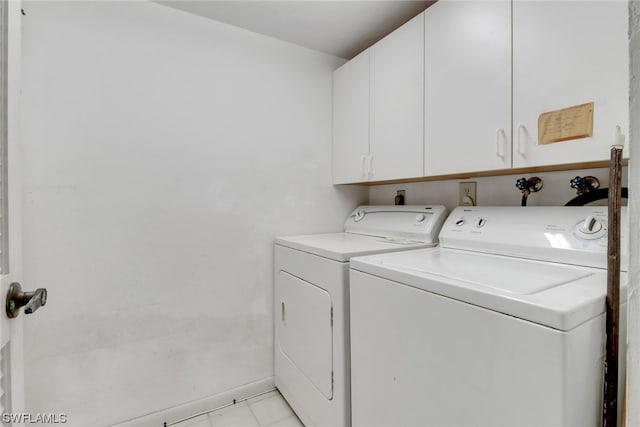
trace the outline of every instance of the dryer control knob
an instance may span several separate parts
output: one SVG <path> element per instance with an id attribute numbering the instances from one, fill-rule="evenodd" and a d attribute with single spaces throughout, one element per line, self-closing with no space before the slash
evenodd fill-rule
<path id="1" fill-rule="evenodd" d="M 364 218 L 365 214 L 365 212 L 361 210 L 355 212 L 354 219 L 355 222 L 359 222 L 360 221 Z"/>
<path id="2" fill-rule="evenodd" d="M 486 223 L 486 219 L 482 218 L 477 218 L 475 222 L 476 229 L 477 228 L 482 228 Z"/>
<path id="3" fill-rule="evenodd" d="M 422 222 L 426 219 L 426 215 L 424 214 L 420 214 L 416 215 L 416 218 L 415 218 L 417 222 Z"/>
<path id="4" fill-rule="evenodd" d="M 465 224 L 465 220 L 462 218 L 457 219 L 454 223 L 455 225 L 459 227 Z"/>

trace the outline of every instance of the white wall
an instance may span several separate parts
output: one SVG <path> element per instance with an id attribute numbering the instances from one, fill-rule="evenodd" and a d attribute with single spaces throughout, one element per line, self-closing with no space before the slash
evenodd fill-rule
<path id="1" fill-rule="evenodd" d="M 640 426 L 640 284 L 640 197 L 633 197 L 630 204 L 630 226 L 631 230 L 630 267 L 627 340 L 628 344 L 627 365 L 628 384 L 627 407 L 627 426 Z M 640 85 L 639 81 L 640 75 L 640 3 L 636 1 L 630 1 L 630 53 L 631 57 L 630 118 L 630 156 L 636 159 L 640 158 Z M 629 174 L 632 189 L 635 193 L 640 190 L 640 169 L 636 161 L 631 162 Z"/>
<path id="2" fill-rule="evenodd" d="M 576 196 L 575 190 L 571 189 L 569 181 L 576 176 L 595 176 L 600 182 L 600 188 L 608 188 L 609 174 L 608 168 L 597 169 L 536 173 L 492 177 L 474 178 L 463 180 L 454 180 L 430 182 L 373 186 L 370 189 L 370 204 L 389 204 L 393 202 L 397 190 L 406 189 L 406 204 L 443 204 L 450 210 L 458 205 L 459 182 L 466 182 L 473 181 L 477 182 L 477 204 L 483 206 L 519 206 L 521 202 L 521 193 L 515 186 L 517 178 L 537 176 L 543 180 L 543 189 L 539 192 L 531 194 L 528 198 L 527 205 L 532 206 L 561 206 Z M 623 186 L 627 186 L 627 168 L 623 168 Z M 595 203 L 606 204 L 606 201 Z M 611 138 L 613 142 L 613 132 Z"/>
<path id="3" fill-rule="evenodd" d="M 67 412 L 72 426 L 105 425 L 215 394 L 272 376 L 272 239 L 277 235 L 340 230 L 348 211 L 368 198 L 366 188 L 334 188 L 331 184 L 331 73 L 342 60 L 148 2 L 72 2 L 26 2 L 23 35 L 24 239 L 25 287 L 48 287 L 48 306 L 26 319 L 26 399 L 29 412 Z"/>

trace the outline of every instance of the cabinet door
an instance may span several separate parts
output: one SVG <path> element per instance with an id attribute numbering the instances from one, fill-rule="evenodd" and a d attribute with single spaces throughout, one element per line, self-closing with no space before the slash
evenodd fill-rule
<path id="1" fill-rule="evenodd" d="M 380 180 L 423 176 L 423 132 L 424 66 L 424 14 L 420 14 L 376 44 L 371 49 L 371 100 L 370 105 L 371 113 L 370 142 L 371 180 Z"/>
<path id="2" fill-rule="evenodd" d="M 334 72 L 333 81 L 333 183 L 336 184 L 366 181 L 365 164 L 369 151 L 369 50 L 363 52 Z"/>
<path id="3" fill-rule="evenodd" d="M 497 1 L 453 1 L 441 0 L 425 11 L 425 176 L 508 168 L 511 166 L 511 2 Z"/>
<path id="4" fill-rule="evenodd" d="M 514 167 L 532 166 L 602 160 L 608 159 L 616 124 L 620 125 L 623 132 L 628 135 L 628 77 L 627 2 L 617 1 L 581 1 L 577 2 L 513 1 L 513 67 Z M 537 120 L 541 113 L 581 104 L 594 101 L 593 136 L 579 139 L 545 145 L 538 145 Z"/>

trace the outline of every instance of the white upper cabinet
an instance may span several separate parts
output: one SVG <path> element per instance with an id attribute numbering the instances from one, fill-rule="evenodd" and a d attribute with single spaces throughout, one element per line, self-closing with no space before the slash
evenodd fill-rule
<path id="1" fill-rule="evenodd" d="M 622 1 L 440 0 L 334 73 L 334 184 L 446 175 L 608 160 L 616 124 L 628 136 L 629 62 L 627 33 L 628 23 L 628 5 Z M 592 136 L 545 144 L 538 144 L 538 118 L 539 114 L 594 102 Z"/>
<path id="2" fill-rule="evenodd" d="M 521 167 L 603 160 L 609 159 L 609 147 L 612 143 L 616 124 L 620 125 L 623 133 L 628 134 L 628 68 L 627 13 L 628 3 L 621 1 L 513 1 L 513 106 L 514 144 L 513 167 Z M 540 113 L 582 104 L 594 101 L 593 136 L 579 139 L 539 146 L 537 124 Z"/>
<path id="3" fill-rule="evenodd" d="M 455 1 L 441 0 L 426 10 L 425 17 L 425 175 L 438 175 L 511 168 L 511 3 L 503 1 Z"/>
<path id="4" fill-rule="evenodd" d="M 420 14 L 370 48 L 370 120 L 370 180 L 383 180 L 423 176 L 424 84 L 424 14 Z"/>
<path id="5" fill-rule="evenodd" d="M 335 184 L 359 182 L 369 180 L 366 170 L 368 166 L 369 156 L 369 49 L 345 64 L 334 72 L 333 81 L 333 180 Z"/>

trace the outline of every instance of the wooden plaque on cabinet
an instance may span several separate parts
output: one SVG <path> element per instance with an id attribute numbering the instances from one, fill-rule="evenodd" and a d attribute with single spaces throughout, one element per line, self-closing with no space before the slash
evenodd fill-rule
<path id="1" fill-rule="evenodd" d="M 539 115 L 538 122 L 538 145 L 543 145 L 592 136 L 593 130 L 593 118 L 594 102 L 584 104 L 570 107 L 554 111 L 546 112 Z"/>

